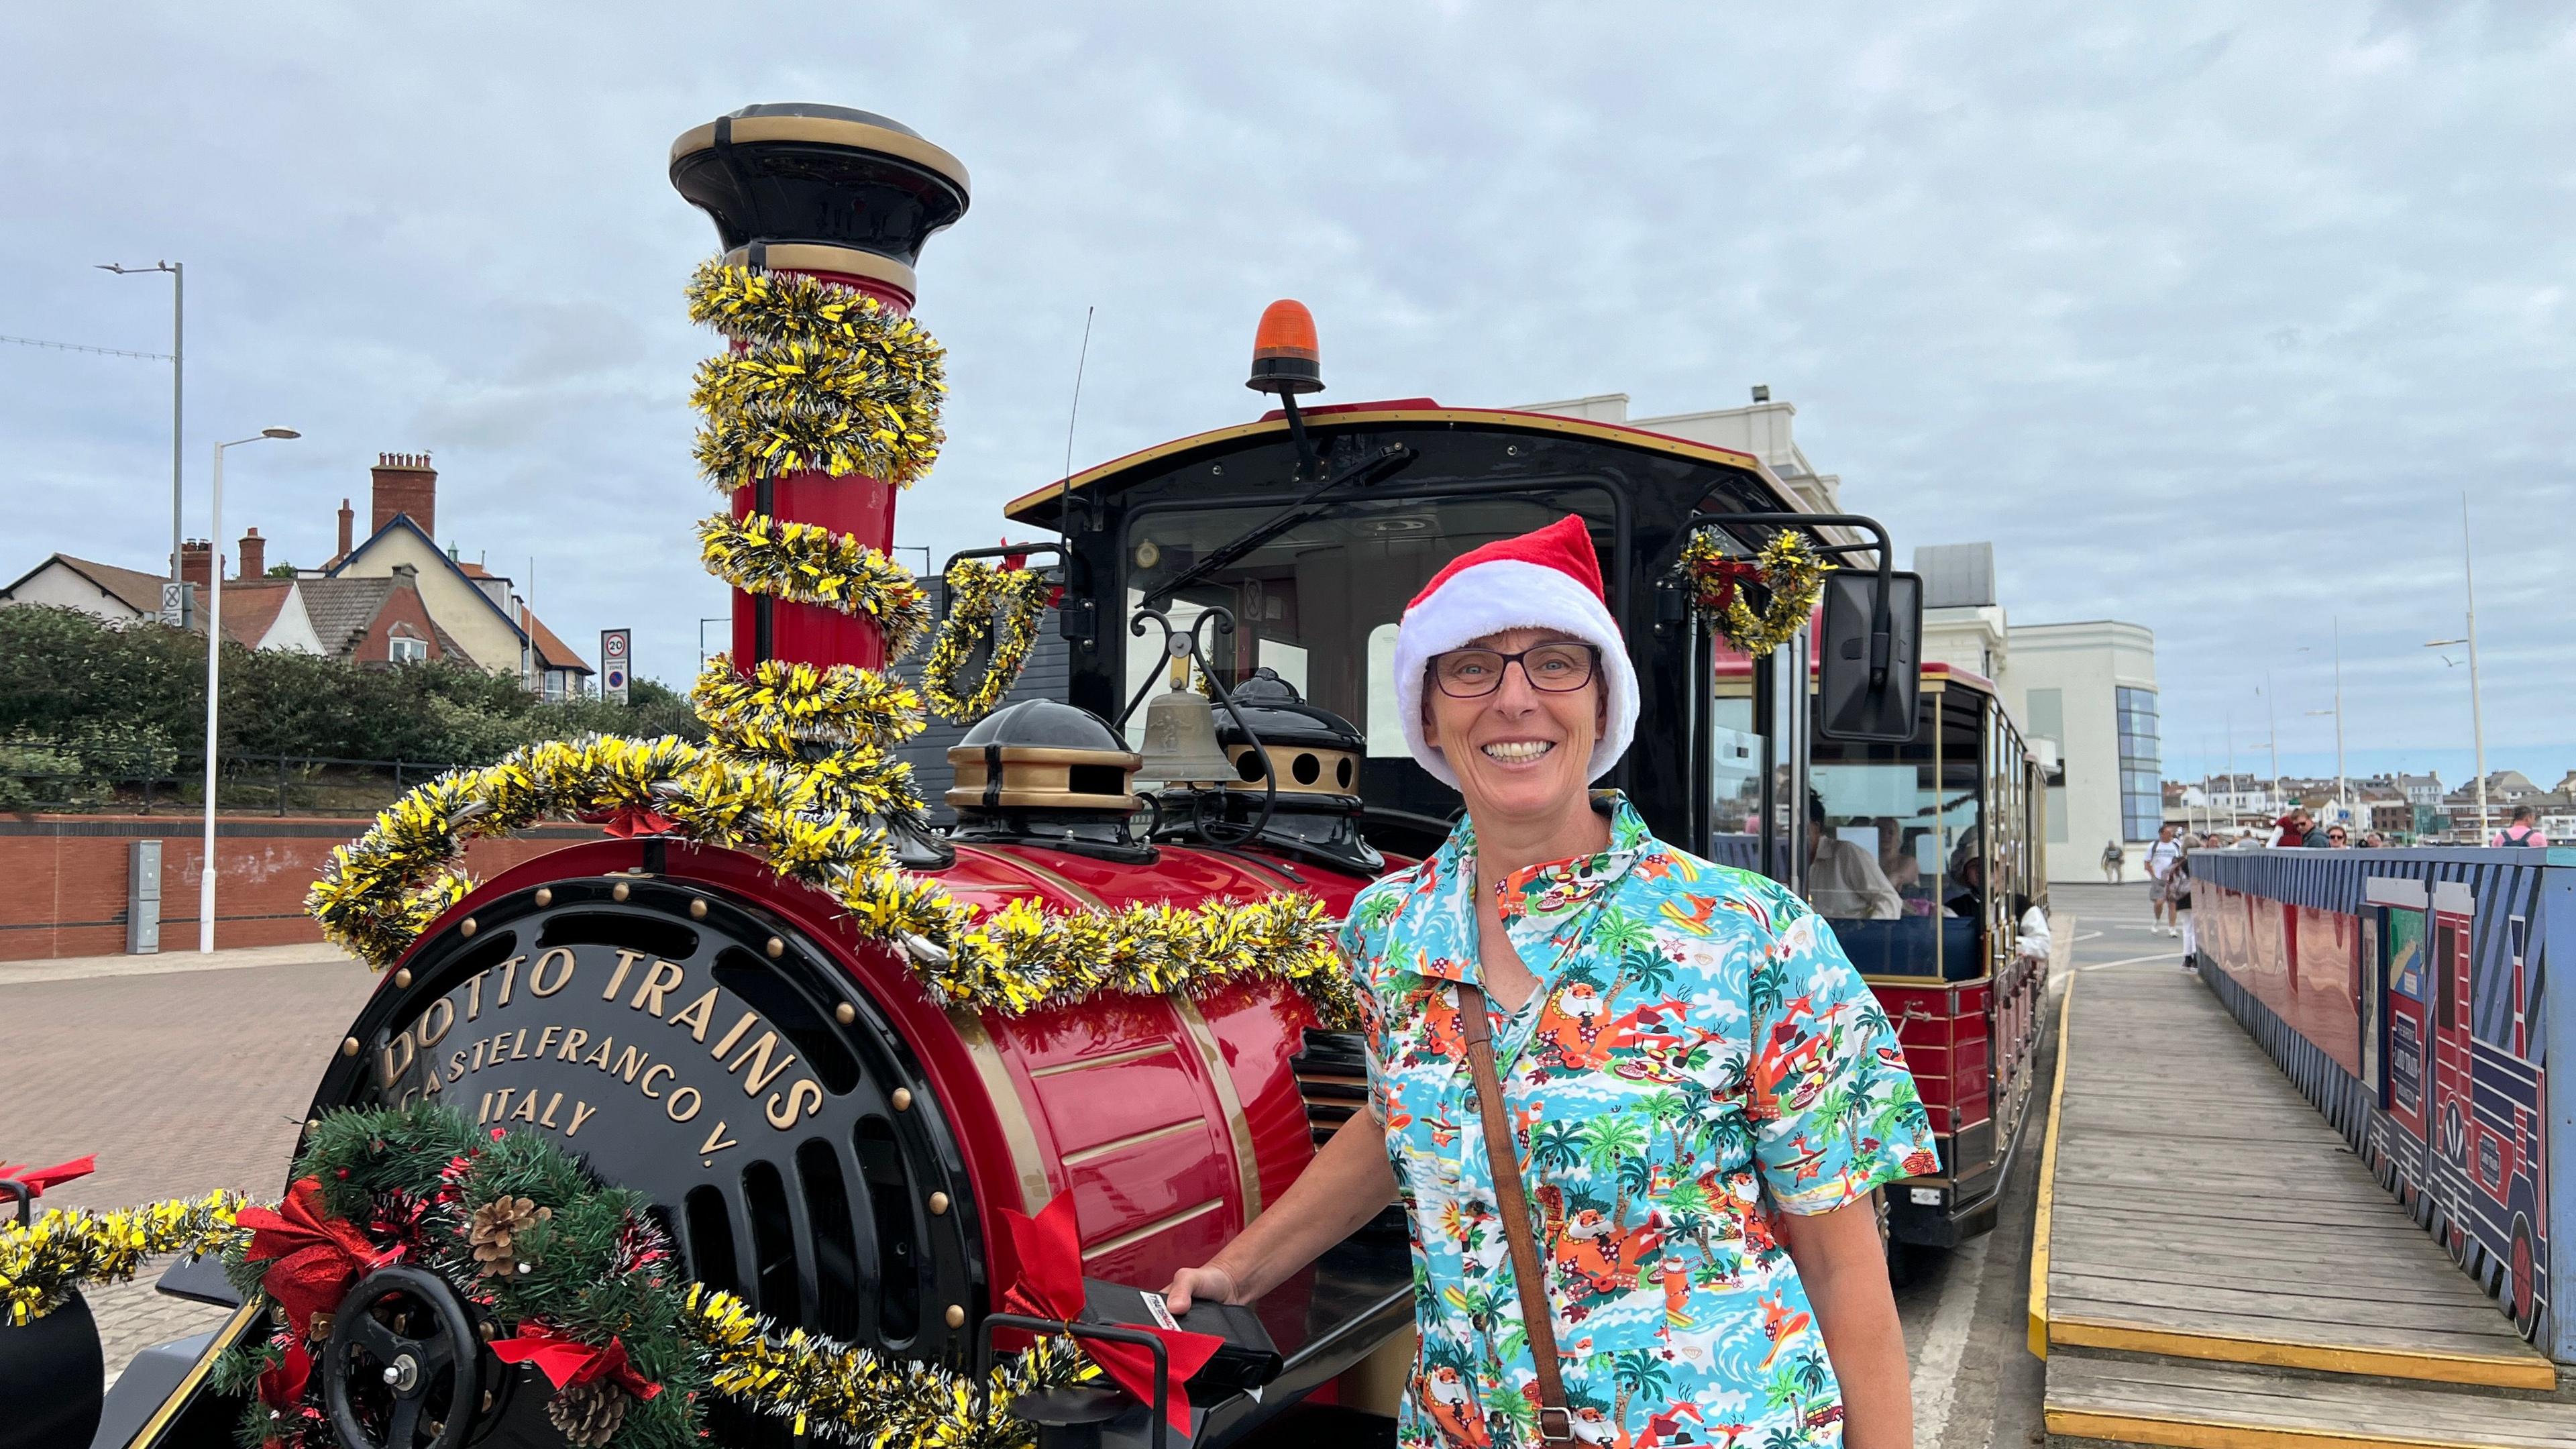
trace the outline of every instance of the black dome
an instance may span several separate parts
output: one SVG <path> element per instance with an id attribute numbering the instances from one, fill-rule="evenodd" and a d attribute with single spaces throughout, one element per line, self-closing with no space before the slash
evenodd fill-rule
<path id="1" fill-rule="evenodd" d="M 1265 748 L 1289 747 L 1351 751 L 1365 749 L 1365 737 L 1339 715 L 1303 702 L 1297 690 L 1265 665 L 1232 691 L 1232 699 Z M 1216 738 L 1223 745 L 1250 744 L 1226 708 L 1215 709 Z"/>
<path id="2" fill-rule="evenodd" d="M 1125 743 L 1098 716 L 1072 705 L 1044 699 L 1031 699 L 1002 708 L 974 725 L 959 742 L 961 747 L 981 748 L 989 746 L 1099 750 L 1123 755 L 1129 752 Z"/>

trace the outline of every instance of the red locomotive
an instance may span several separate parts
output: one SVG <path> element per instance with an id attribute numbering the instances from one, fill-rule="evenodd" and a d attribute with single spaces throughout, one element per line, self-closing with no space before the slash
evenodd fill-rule
<path id="1" fill-rule="evenodd" d="M 1915 731 L 1914 621 L 1876 533 L 1877 577 L 1850 572 L 1858 644 L 1840 649 L 1828 597 L 1818 709 L 1807 706 L 1807 638 L 1737 671 L 1693 611 L 1676 563 L 1692 538 L 1714 531 L 1745 553 L 1786 527 L 1852 553 L 1844 520 L 1809 517 L 1754 457 L 1622 426 L 1413 400 L 1300 409 L 1321 378 L 1310 335 L 1267 350 L 1252 382 L 1282 403 L 1264 418 L 1171 441 L 1031 491 L 1004 513 L 1061 541 L 1026 546 L 1063 584 L 1039 658 L 1011 703 L 916 761 L 918 778 L 955 816 L 945 832 L 900 839 L 902 862 L 988 910 L 1031 899 L 1057 911 L 1310 893 L 1336 913 L 1387 863 L 1433 849 L 1459 802 L 1406 757 L 1385 676 L 1403 603 L 1457 553 L 1574 514 L 1590 525 L 1641 686 L 1637 742 L 1612 778 L 1667 840 L 1796 880 L 1804 857 L 1811 726 L 1892 715 L 1900 742 Z M 647 833 L 562 849 L 483 883 L 428 927 L 348 1031 L 313 1097 L 314 1110 L 436 1097 L 475 1121 L 551 1134 L 603 1179 L 647 1193 L 695 1275 L 781 1321 L 906 1358 L 963 1363 L 994 1300 L 999 1212 L 1073 1198 L 1087 1274 L 1146 1285 L 1203 1258 L 1282 1193 L 1362 1094 L 1357 1052 L 1287 986 L 1238 986 L 1197 998 L 1105 997 L 1019 1016 L 942 1008 L 899 955 L 862 936 L 830 897 L 779 881 L 759 857 Z M 966 171 L 942 149 L 886 118 L 824 106 L 753 106 L 682 136 L 670 161 L 674 185 L 711 215 L 737 264 L 824 277 L 908 312 L 921 243 L 967 209 Z M 1198 1441 L 1229 1440 L 1310 1393 L 1367 1403 L 1392 1376 L 1355 1370 L 1410 1327 L 1412 1280 L 1401 1235 L 1363 1232 L 1258 1307 L 1286 1362 L 1270 1392 L 1210 1408 Z M 1944 1076 L 1979 1071 L 2018 1106 L 2030 1037 L 2026 980 L 2009 976 L 2007 919 L 1987 906 L 1914 932 L 1966 961 L 1903 1002 L 1908 1049 L 1976 1034 L 1992 1046 L 1946 1053 Z M 1926 694 L 1938 723 L 1927 797 L 1962 859 L 2036 845 L 2017 745 L 1981 710 L 1945 758 L 1949 706 Z M 148 1351 L 119 1382 L 99 1441 L 143 1448 L 227 1442 L 237 1410 L 205 1384 L 203 1359 L 260 1317 L 248 1305 L 214 1339 Z M 886 651 L 873 624 L 823 607 L 736 592 L 733 657 L 881 666 Z M 892 545 L 894 488 L 807 472 L 744 487 L 733 507 Z M 1982 1188 L 2018 1122 L 1998 1108 L 1979 1139 L 1962 1115 L 1947 1143 L 1975 1152 L 1899 1204 L 1899 1235 L 1939 1243 L 1981 1224 Z M 788 1443 L 784 1425 L 715 1411 L 720 1443 Z M 1961 833 L 1949 773 L 1964 759 L 1988 829 Z M 1185 687 L 1145 703 L 1158 679 L 1197 667 L 1220 705 Z M 174 1289 L 220 1295 L 220 1284 L 184 1274 Z"/>

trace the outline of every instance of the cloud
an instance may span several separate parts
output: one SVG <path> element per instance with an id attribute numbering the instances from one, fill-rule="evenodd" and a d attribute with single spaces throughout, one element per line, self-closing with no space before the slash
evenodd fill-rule
<path id="1" fill-rule="evenodd" d="M 695 569 L 687 523 L 711 505 L 688 464 L 687 374 L 711 344 L 680 315 L 678 286 L 713 238 L 662 176 L 671 136 L 743 102 L 810 97 L 897 115 L 967 160 L 975 206 L 925 253 L 921 317 L 952 349 L 951 448 L 937 476 L 903 500 L 902 540 L 943 553 L 1000 536 L 999 502 L 1058 474 L 1085 307 L 1096 307 L 1075 466 L 1256 412 L 1240 382 L 1252 319 L 1276 295 L 1316 307 L 1335 399 L 1425 395 L 1468 404 L 1627 390 L 1641 414 L 1730 405 L 1755 381 L 1796 402 L 1805 450 L 1906 545 L 1991 537 L 2015 619 L 2130 618 L 2156 629 L 2171 757 L 2274 681 L 2285 748 L 2330 740 L 2328 634 L 2341 621 L 2351 740 L 2423 748 L 2460 740 L 2459 687 L 2420 642 L 2460 632 L 2460 495 L 2470 498 L 2491 743 L 2572 745 L 2553 707 L 2569 663 L 2570 377 L 2569 19 L 2549 5 L 2034 10 L 2000 3 L 1750 12 L 1677 4 L 1620 11 L 1473 3 L 1238 9 L 777 5 L 755 22 L 668 3 L 545 9 L 151 6 L 110 19 L 39 6 L 0 19 L 0 46 L 33 57 L 3 99 L 0 332 L 161 350 L 167 286 L 87 271 L 89 261 L 177 256 L 190 263 L 190 474 L 201 491 L 205 445 L 280 418 L 308 440 L 236 456 L 227 532 L 255 522 L 297 561 L 328 553 L 332 510 L 379 450 L 432 450 L 442 466 L 441 534 L 540 580 L 539 606 L 568 640 L 632 624 L 645 673 L 684 677 L 723 594 Z M 152 364 L 0 346 L 0 571 L 62 549 L 154 568 L 166 547 L 166 376 Z"/>

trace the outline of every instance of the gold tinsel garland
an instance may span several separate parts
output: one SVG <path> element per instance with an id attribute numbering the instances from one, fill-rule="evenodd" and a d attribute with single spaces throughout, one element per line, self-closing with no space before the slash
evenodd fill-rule
<path id="1" fill-rule="evenodd" d="M 964 559 L 954 564 L 943 578 L 949 593 L 947 619 L 940 626 L 924 668 L 924 686 L 933 708 L 951 722 L 968 723 L 990 712 L 1006 694 L 1024 666 L 1054 586 L 1036 570 L 998 568 L 982 560 Z M 988 639 L 991 653 L 983 674 L 971 689 L 962 688 L 959 677 L 969 656 Z"/>
<path id="2" fill-rule="evenodd" d="M 727 490 L 809 469 L 837 476 L 864 475 L 904 489 L 929 471 L 945 438 L 938 421 L 945 352 L 921 327 L 855 290 L 806 276 L 761 272 L 710 261 L 696 271 L 687 291 L 691 320 L 714 327 L 743 346 L 708 359 L 699 366 L 692 401 L 706 421 L 695 442 L 698 464 L 708 478 Z"/>
<path id="3" fill-rule="evenodd" d="M 88 1284 L 130 1281 L 144 1260 L 172 1252 L 200 1253 L 219 1247 L 239 1234 L 233 1217 L 247 1202 L 237 1193 L 218 1192 L 196 1199 L 166 1201 L 116 1212 L 49 1209 L 25 1226 L 10 1222 L 0 1227 L 0 1321 L 22 1325 L 53 1311 L 71 1291 Z"/>
<path id="4" fill-rule="evenodd" d="M 843 809 L 845 799 L 860 798 L 881 819 L 910 803 L 862 777 L 742 758 L 672 739 L 648 741 L 593 737 L 524 746 L 491 767 L 453 772 L 415 790 L 386 810 L 360 840 L 336 849 L 307 902 L 329 939 L 382 971 L 470 888 L 459 864 L 467 841 L 510 833 L 545 819 L 647 810 L 696 841 L 758 850 L 778 876 L 825 892 L 851 914 L 861 936 L 902 953 L 923 985 L 944 1004 L 983 1007 L 1013 1015 L 1102 993 L 1201 995 L 1237 981 L 1279 981 L 1304 990 L 1329 1025 L 1355 1020 L 1355 1003 L 1332 941 L 1333 921 L 1318 900 L 1289 893 L 1247 903 L 1213 899 L 1189 906 L 1137 905 L 1115 912 L 1050 913 L 1023 899 L 988 915 L 950 896 L 939 881 L 899 869 L 881 826 Z"/>
<path id="5" fill-rule="evenodd" d="M 1008 1403 L 1021 1394 L 1090 1380 L 1099 1372 L 1062 1334 L 1046 1337 L 1024 1352 L 996 1363 L 986 1383 L 934 1365 L 889 1361 L 869 1351 L 778 1327 L 734 1295 L 693 1283 L 686 1293 L 686 1328 L 706 1359 L 715 1390 L 756 1405 L 772 1416 L 788 1419 L 793 1432 L 866 1445 L 940 1446 L 944 1449 L 1005 1449 L 1030 1443 L 1032 1426 L 1007 1414 Z"/>
<path id="6" fill-rule="evenodd" d="M 1767 656 L 1807 627 L 1827 574 L 1834 567 L 1820 559 L 1802 536 L 1784 530 L 1775 534 L 1752 562 L 1726 555 L 1709 532 L 1696 533 L 1685 546 L 1679 561 L 1691 588 L 1694 609 L 1729 646 L 1756 659 Z M 1766 606 L 1758 612 L 1744 599 L 1745 584 L 1761 585 L 1768 594 Z"/>
<path id="7" fill-rule="evenodd" d="M 812 524 L 778 520 L 756 512 L 739 519 L 720 512 L 697 525 L 703 564 L 721 581 L 744 592 L 866 616 L 878 624 L 889 660 L 906 655 L 930 628 L 929 600 L 911 573 L 853 536 Z"/>

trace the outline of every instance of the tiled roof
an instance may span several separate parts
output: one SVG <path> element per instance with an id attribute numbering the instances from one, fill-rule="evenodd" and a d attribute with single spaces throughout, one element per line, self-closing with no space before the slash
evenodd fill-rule
<path id="1" fill-rule="evenodd" d="M 565 644 L 531 611 L 524 616 L 529 627 L 544 667 L 569 669 L 587 674 L 595 671 Z"/>
<path id="2" fill-rule="evenodd" d="M 333 657 L 346 660 L 380 610 L 395 581 L 388 576 L 303 579 L 302 595 L 307 614 L 325 651 Z"/>
<path id="3" fill-rule="evenodd" d="M 165 577 L 57 553 L 47 562 L 57 562 L 77 572 L 103 590 L 143 615 L 157 617 L 161 609 L 161 593 Z M 26 577 L 42 570 L 42 564 Z"/>
<path id="4" fill-rule="evenodd" d="M 227 582 L 222 592 L 224 635 L 237 642 L 254 648 L 274 623 L 294 585 L 291 580 L 262 580 L 247 582 Z"/>

